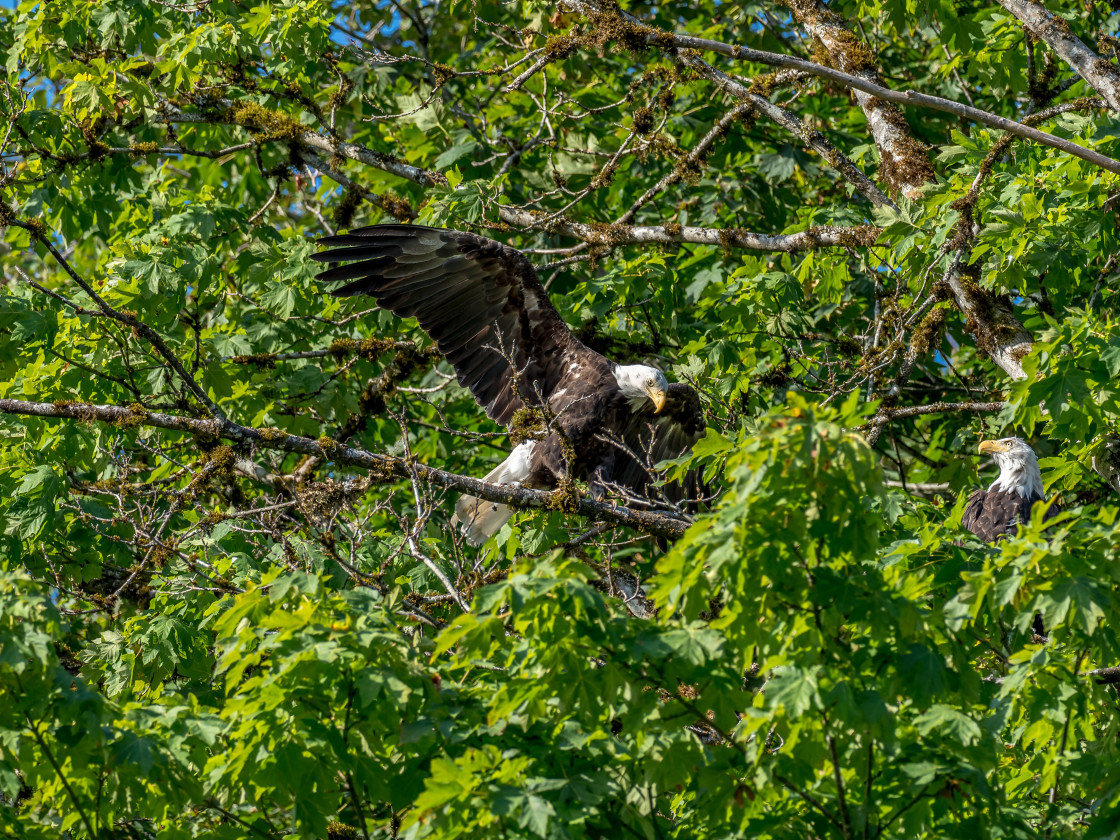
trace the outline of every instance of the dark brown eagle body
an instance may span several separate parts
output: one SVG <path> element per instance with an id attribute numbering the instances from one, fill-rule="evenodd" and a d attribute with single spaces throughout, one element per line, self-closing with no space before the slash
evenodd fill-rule
<path id="1" fill-rule="evenodd" d="M 1017 525 L 1030 523 L 1032 507 L 1038 503 L 1045 503 L 1045 498 L 1040 495 L 1022 496 L 1016 491 L 982 489 L 974 492 L 969 498 L 962 517 L 962 526 L 986 542 L 995 542 L 1001 537 L 1014 535 Z M 1044 518 L 1049 519 L 1058 512 L 1055 506 L 1051 506 Z"/>
<path id="2" fill-rule="evenodd" d="M 554 487 L 567 476 L 588 481 L 596 496 L 615 488 L 645 496 L 649 483 L 647 464 L 682 455 L 704 432 L 704 422 L 697 393 L 688 385 L 669 384 L 658 370 L 640 365 L 620 366 L 585 346 L 567 329 L 526 257 L 513 248 L 473 234 L 411 225 L 377 225 L 322 239 L 330 249 L 313 257 L 320 262 L 341 263 L 318 274 L 320 280 L 343 284 L 333 295 L 370 295 L 382 307 L 401 317 L 414 317 L 455 370 L 460 384 L 470 390 L 491 420 L 510 427 L 519 408 L 538 409 L 552 425 L 546 436 L 520 445 L 486 480 L 541 488 Z M 465 496 L 457 506 L 457 516 L 468 528 L 468 539 L 477 543 L 494 532 L 511 515 L 508 509 Z M 566 436 L 576 457 L 570 467 L 564 453 Z"/>

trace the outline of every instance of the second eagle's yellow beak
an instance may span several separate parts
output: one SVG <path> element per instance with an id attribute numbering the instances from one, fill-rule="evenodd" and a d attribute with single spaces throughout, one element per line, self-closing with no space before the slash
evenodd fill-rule
<path id="1" fill-rule="evenodd" d="M 978 450 L 980 454 L 990 454 L 1004 452 L 1008 451 L 1008 447 L 1000 441 L 996 440 L 984 440 L 979 445 Z"/>
<path id="2" fill-rule="evenodd" d="M 648 391 L 649 396 L 655 406 L 655 414 L 659 414 L 665 406 L 667 401 L 667 396 L 665 392 L 659 389 L 653 388 Z"/>

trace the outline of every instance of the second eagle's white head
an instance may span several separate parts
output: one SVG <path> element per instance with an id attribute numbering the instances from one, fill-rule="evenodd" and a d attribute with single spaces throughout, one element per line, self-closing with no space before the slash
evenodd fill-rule
<path id="1" fill-rule="evenodd" d="M 1004 492 L 1017 492 L 1025 498 L 1042 498 L 1044 490 L 1036 454 L 1027 442 L 1014 436 L 1002 439 L 981 441 L 978 450 L 981 454 L 991 454 L 1001 471 L 1000 476 L 990 485 L 989 490 L 1000 490 Z"/>
<path id="2" fill-rule="evenodd" d="M 655 407 L 655 413 L 660 413 L 666 403 L 669 384 L 664 374 L 656 368 L 645 365 L 615 365 L 614 376 L 624 397 L 628 399 L 632 410 L 640 409 L 646 400 L 652 401 Z"/>

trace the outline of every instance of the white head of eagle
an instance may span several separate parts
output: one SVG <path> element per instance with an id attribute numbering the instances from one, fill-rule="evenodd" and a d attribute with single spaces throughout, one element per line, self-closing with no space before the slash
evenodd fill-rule
<path id="1" fill-rule="evenodd" d="M 640 365 L 615 365 L 613 372 L 621 393 L 629 402 L 632 409 L 638 410 L 647 399 L 653 402 L 657 414 L 665 407 L 669 384 L 664 374 L 655 367 Z"/>
<path id="2" fill-rule="evenodd" d="M 1035 451 L 1023 440 L 1014 436 L 1002 439 L 981 441 L 978 451 L 982 454 L 991 454 L 994 460 L 1001 470 L 1000 475 L 989 487 L 989 491 L 1015 492 L 1027 499 L 1043 498 L 1043 484 Z"/>

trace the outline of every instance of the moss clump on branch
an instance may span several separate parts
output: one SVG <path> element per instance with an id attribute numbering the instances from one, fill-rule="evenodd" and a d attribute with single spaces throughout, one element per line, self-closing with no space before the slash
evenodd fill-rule
<path id="1" fill-rule="evenodd" d="M 331 479 L 327 479 L 321 482 L 312 482 L 302 489 L 299 494 L 299 500 L 307 508 L 321 518 L 326 518 L 333 515 L 351 498 L 357 493 L 363 493 L 369 485 L 365 482 L 358 483 L 342 482 Z"/>
<path id="2" fill-rule="evenodd" d="M 236 461 L 236 454 L 232 447 L 225 445 L 220 445 L 214 447 L 207 452 L 205 466 L 209 470 L 212 477 L 219 480 L 230 480 L 233 476 L 233 467 Z"/>
<path id="3" fill-rule="evenodd" d="M 839 54 L 840 69 L 844 72 L 855 74 L 862 74 L 871 73 L 878 79 L 878 59 L 873 50 L 862 40 L 845 28 L 839 26 L 831 32 L 836 42 L 831 52 Z"/>
<path id="4" fill-rule="evenodd" d="M 1099 58 L 1093 63 L 1093 67 L 1097 74 L 1104 76 L 1116 76 L 1118 70 L 1117 66 L 1113 64 L 1109 61 L 1103 58 Z"/>
<path id="5" fill-rule="evenodd" d="M 328 348 L 328 353 L 340 362 L 350 355 L 356 355 L 369 361 L 375 360 L 380 354 L 397 348 L 399 344 L 391 339 L 370 338 L 356 339 L 343 338 L 335 340 Z"/>
<path id="6" fill-rule="evenodd" d="M 208 531 L 218 524 L 232 518 L 225 513 L 218 511 L 213 511 L 199 520 L 199 524 L 203 529 Z"/>
<path id="7" fill-rule="evenodd" d="M 354 215 L 364 199 L 364 191 L 352 183 L 344 192 L 342 196 L 332 209 L 332 224 L 337 228 L 349 228 Z"/>
<path id="8" fill-rule="evenodd" d="M 386 213 L 395 219 L 402 222 L 406 222 L 410 221 L 416 217 L 416 212 L 408 201 L 388 193 L 380 195 L 380 206 Z"/>
<path id="9" fill-rule="evenodd" d="M 835 339 L 834 346 L 837 354 L 846 358 L 856 358 L 862 355 L 862 345 L 858 340 L 850 336 L 842 335 Z"/>
<path id="10" fill-rule="evenodd" d="M 631 226 L 627 225 L 595 222 L 588 222 L 587 227 L 591 229 L 586 241 L 590 243 L 612 247 L 629 242 L 632 230 Z"/>
<path id="11" fill-rule="evenodd" d="M 632 116 L 634 132 L 641 136 L 646 136 L 653 130 L 655 122 L 651 108 L 647 107 L 640 107 L 634 111 Z"/>
<path id="12" fill-rule="evenodd" d="M 323 435 L 316 440 L 316 442 L 324 454 L 328 459 L 336 455 L 342 448 L 338 442 L 329 436 Z"/>
<path id="13" fill-rule="evenodd" d="M 875 100 L 871 106 L 881 118 L 895 129 L 890 147 L 881 148 L 882 159 L 877 178 L 890 189 L 895 190 L 932 182 L 937 178 L 928 158 L 928 147 L 914 138 L 901 110 L 892 103 Z"/>
<path id="14" fill-rule="evenodd" d="M 51 230 L 42 219 L 38 218 L 24 219 L 24 224 L 28 227 L 35 238 L 42 240 L 46 239 L 50 236 Z"/>
<path id="15" fill-rule="evenodd" d="M 829 68 L 833 67 L 832 57 L 829 51 L 821 39 L 813 35 L 810 42 L 810 59 L 817 64 Z"/>
<path id="16" fill-rule="evenodd" d="M 116 420 L 115 425 L 123 429 L 129 429 L 138 427 L 144 424 L 148 416 L 147 410 L 140 403 L 133 403 L 128 406 L 128 414 Z"/>
<path id="17" fill-rule="evenodd" d="M 916 357 L 925 356 L 931 349 L 935 349 L 940 343 L 944 328 L 947 313 L 947 309 L 943 306 L 938 306 L 930 311 L 915 328 L 911 341 L 911 347 Z"/>
<path id="18" fill-rule="evenodd" d="M 154 567 L 161 569 L 171 560 L 175 558 L 177 554 L 177 545 L 174 540 L 154 546 L 149 555 L 149 560 Z"/>
<path id="19" fill-rule="evenodd" d="M 779 388 L 791 381 L 790 369 L 785 365 L 779 365 L 770 368 L 759 376 L 757 381 L 762 386 L 768 388 Z"/>
<path id="20" fill-rule="evenodd" d="M 348 95 L 355 85 L 349 78 L 343 76 L 338 88 L 334 90 L 328 99 L 328 108 L 336 108 L 344 104 Z"/>
<path id="21" fill-rule="evenodd" d="M 230 358 L 230 361 L 236 364 L 247 365 L 253 365 L 262 369 L 270 369 L 275 367 L 275 353 L 262 353 L 243 355 L 237 355 Z"/>
<path id="22" fill-rule="evenodd" d="M 842 71 L 852 73 L 863 71 L 876 71 L 878 62 L 875 54 L 866 44 L 847 28 L 844 21 L 819 0 L 780 0 L 789 9 L 797 20 L 811 29 L 814 42 L 812 52 L 813 60 L 826 66 L 837 64 Z M 826 46 L 818 33 L 818 28 L 823 28 L 833 43 L 831 50 Z"/>
<path id="23" fill-rule="evenodd" d="M 747 89 L 752 93 L 767 99 L 776 87 L 777 81 L 777 74 L 772 72 L 758 75 L 753 79 Z"/>
<path id="24" fill-rule="evenodd" d="M 449 65 L 437 62 L 434 62 L 431 67 L 434 80 L 437 86 L 441 86 L 457 75 L 455 70 Z"/>
<path id="25" fill-rule="evenodd" d="M 537 440 L 543 436 L 546 426 L 542 413 L 536 409 L 524 407 L 515 411 L 510 422 L 510 439 L 513 444 L 517 445 L 528 440 Z"/>
<path id="26" fill-rule="evenodd" d="M 610 184 L 617 170 L 619 163 L 616 161 L 608 161 L 602 168 L 590 181 L 590 187 L 593 189 L 599 189 Z"/>
<path id="27" fill-rule="evenodd" d="M 279 140 L 298 142 L 308 129 L 286 114 L 266 108 L 258 103 L 241 101 L 234 104 L 223 116 L 223 121 L 250 129 L 258 141 Z"/>
<path id="28" fill-rule="evenodd" d="M 565 35 L 561 36 L 552 36 L 546 42 L 544 48 L 545 53 L 550 59 L 555 60 L 564 58 L 576 51 L 580 44 L 580 39 L 574 36 Z"/>
<path id="29" fill-rule="evenodd" d="M 544 509 L 570 515 L 579 514 L 581 496 L 578 487 L 573 479 L 567 477 L 560 480 L 556 490 L 552 491 L 544 503 Z"/>
<path id="30" fill-rule="evenodd" d="M 847 247 L 860 248 L 867 248 L 873 246 L 882 232 L 882 228 L 871 225 L 858 225 L 848 228 L 840 228 L 838 232 L 839 245 Z"/>
<path id="31" fill-rule="evenodd" d="M 600 49 L 608 44 L 614 44 L 616 50 L 635 55 L 642 53 L 654 45 L 668 50 L 674 46 L 674 37 L 671 33 L 629 19 L 617 4 L 609 0 L 600 4 L 599 9 L 586 11 L 588 27 L 586 32 L 552 36 L 545 43 L 544 52 L 548 59 L 553 61 L 566 58 L 582 47 L 588 49 Z"/>
<path id="32" fill-rule="evenodd" d="M 101 117 L 92 122 L 86 120 L 81 123 L 79 128 L 83 139 L 89 150 L 89 161 L 97 161 L 103 159 L 108 155 L 110 147 L 100 139 L 100 134 L 104 121 Z"/>
<path id="33" fill-rule="evenodd" d="M 1009 344 L 1018 343 L 1023 336 L 1023 329 L 1014 316 L 1012 306 L 1007 296 L 998 294 L 979 285 L 980 263 L 967 265 L 961 272 L 960 283 L 965 299 L 963 309 L 966 315 L 965 330 L 974 336 L 977 347 L 990 357 L 1002 353 Z M 1024 341 L 1024 346 L 1011 353 L 1017 359 L 1029 352 L 1029 345 Z"/>
<path id="34" fill-rule="evenodd" d="M 734 249 L 736 240 L 746 231 L 740 228 L 719 229 L 717 235 L 721 249 L 725 255 L 730 255 Z"/>
<path id="35" fill-rule="evenodd" d="M 1105 53 L 1120 54 L 1120 40 L 1107 34 L 1103 31 L 1098 32 L 1097 46 L 1099 51 Z M 1110 69 L 1114 71 L 1118 68 L 1114 66 L 1110 65 Z"/>

